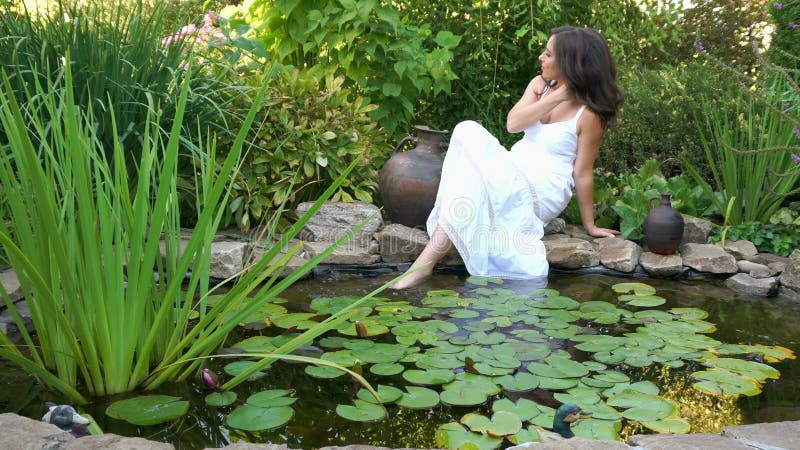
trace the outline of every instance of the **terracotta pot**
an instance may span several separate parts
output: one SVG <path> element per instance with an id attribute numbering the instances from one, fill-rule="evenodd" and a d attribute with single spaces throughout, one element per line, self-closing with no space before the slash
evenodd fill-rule
<path id="1" fill-rule="evenodd" d="M 415 126 L 418 137 L 408 136 L 402 139 L 395 149 L 395 153 L 386 163 L 381 171 L 379 186 L 387 217 L 391 222 L 398 223 L 411 227 L 424 228 L 425 223 L 433 207 L 440 182 L 443 159 L 441 155 L 442 137 L 449 131 L 445 130 L 433 130 L 426 126 Z M 403 145 L 409 141 L 415 142 L 417 147 L 405 152 L 399 152 Z"/>
<path id="2" fill-rule="evenodd" d="M 658 197 L 652 197 L 649 202 L 649 212 L 643 223 L 644 233 L 644 244 L 651 252 L 666 255 L 673 254 L 676 250 L 682 239 L 685 224 L 683 218 L 679 212 L 672 208 L 669 193 L 665 193 Z M 661 204 L 657 207 L 653 206 L 653 201 L 657 201 Z"/>

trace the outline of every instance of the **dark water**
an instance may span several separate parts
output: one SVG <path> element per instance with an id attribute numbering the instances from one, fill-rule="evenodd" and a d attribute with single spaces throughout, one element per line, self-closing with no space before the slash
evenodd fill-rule
<path id="1" fill-rule="evenodd" d="M 206 406 L 202 398 L 207 394 L 196 381 L 179 385 L 164 386 L 160 393 L 182 396 L 192 402 L 190 413 L 169 426 L 139 427 L 105 417 L 103 412 L 108 403 L 124 397 L 104 398 L 86 408 L 104 431 L 129 436 L 137 436 L 173 443 L 178 449 L 199 449 L 207 447 L 220 447 L 233 442 L 251 442 L 285 444 L 291 448 L 308 449 L 331 445 L 368 444 L 379 446 L 421 448 L 434 447 L 434 432 L 439 425 L 457 420 L 468 411 L 491 415 L 488 404 L 478 408 L 435 407 L 431 410 L 411 410 L 389 406 L 389 417 L 379 422 L 366 424 L 347 421 L 337 416 L 335 411 L 337 404 L 348 404 L 359 387 L 349 379 L 319 380 L 306 376 L 301 365 L 277 362 L 267 377 L 236 388 L 240 400 L 263 389 L 291 388 L 296 390 L 299 401 L 293 405 L 295 416 L 286 426 L 269 432 L 249 433 L 226 428 L 224 420 L 226 410 Z M 710 313 L 707 321 L 717 324 L 717 331 L 708 335 L 725 343 L 780 345 L 800 354 L 800 304 L 786 300 L 755 298 L 732 292 L 715 281 L 681 281 L 649 279 L 644 281 L 656 288 L 658 294 L 669 301 L 658 310 L 673 307 L 697 307 Z M 644 379 L 653 380 L 662 390 L 661 396 L 680 402 L 682 416 L 692 424 L 692 432 L 719 433 L 724 426 L 800 419 L 800 363 L 795 359 L 770 364 L 781 372 L 781 379 L 767 382 L 759 396 L 734 398 L 706 395 L 693 388 L 689 375 L 693 367 L 674 369 L 657 366 L 626 371 L 633 381 Z M 391 279 L 387 274 L 372 278 L 341 274 L 328 279 L 300 282 L 284 293 L 290 309 L 304 311 L 312 299 L 323 296 L 364 295 Z M 57 394 L 41 391 L 30 377 L 2 362 L 3 378 L 0 387 L 0 409 L 39 419 L 44 412 L 43 401 L 58 401 Z M 632 280 L 599 275 L 567 275 L 551 278 L 546 286 L 580 302 L 592 300 L 613 300 L 615 296 L 610 287 L 614 284 Z M 417 289 L 399 293 L 387 291 L 379 295 L 397 300 L 419 301 L 427 290 L 438 289 L 464 290 L 464 275 L 437 275 Z M 624 423 L 622 435 L 649 432 L 632 423 Z M 382 384 L 407 385 L 398 375 L 395 379 L 380 378 Z M 374 378 L 367 371 L 364 376 L 371 382 Z"/>

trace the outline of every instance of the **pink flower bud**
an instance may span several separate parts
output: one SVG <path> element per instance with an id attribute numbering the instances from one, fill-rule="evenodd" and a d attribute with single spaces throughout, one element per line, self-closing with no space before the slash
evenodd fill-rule
<path id="1" fill-rule="evenodd" d="M 203 368 L 201 371 L 201 380 L 205 386 L 211 389 L 216 389 L 220 386 L 219 380 L 216 374 L 208 368 Z"/>

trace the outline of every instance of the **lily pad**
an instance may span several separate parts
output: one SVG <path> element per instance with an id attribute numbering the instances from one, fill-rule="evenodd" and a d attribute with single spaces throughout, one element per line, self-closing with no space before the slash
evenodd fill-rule
<path id="1" fill-rule="evenodd" d="M 402 397 L 403 393 L 401 390 L 395 387 L 386 385 L 379 385 L 375 388 L 382 403 L 393 403 Z M 362 388 L 357 393 L 357 397 L 362 400 L 369 402 L 376 403 L 376 400 L 372 394 L 364 388 Z"/>
<path id="2" fill-rule="evenodd" d="M 627 408 L 622 413 L 623 417 L 633 420 L 641 421 L 655 421 L 675 415 L 678 410 L 678 404 L 655 395 L 649 394 L 627 389 L 607 399 L 607 404 L 614 407 Z"/>
<path id="3" fill-rule="evenodd" d="M 394 363 L 388 363 L 384 364 L 375 364 L 370 367 L 370 372 L 376 375 L 386 376 L 390 376 L 398 374 L 402 372 L 406 369 L 402 364 Z"/>
<path id="4" fill-rule="evenodd" d="M 616 441 L 620 440 L 619 432 L 621 428 L 621 421 L 616 421 L 598 420 L 593 418 L 578 421 L 571 428 L 577 437 L 595 440 Z"/>
<path id="5" fill-rule="evenodd" d="M 508 411 L 499 411 L 494 413 L 491 419 L 479 414 L 469 413 L 463 416 L 460 421 L 474 432 L 482 433 L 497 437 L 512 435 L 520 431 L 522 427 L 522 423 L 518 415 Z"/>
<path id="6" fill-rule="evenodd" d="M 755 379 L 740 375 L 725 369 L 714 368 L 708 370 L 691 373 L 691 376 L 702 381 L 694 383 L 694 387 L 700 391 L 712 394 L 719 394 L 738 395 L 753 396 L 758 395 L 761 391 L 760 384 Z"/>
<path id="7" fill-rule="evenodd" d="M 223 369 L 227 374 L 232 376 L 236 376 L 242 373 L 256 363 L 255 361 L 235 361 L 225 365 Z M 250 376 L 249 380 L 254 380 L 262 377 L 266 375 L 263 371 L 258 371 Z"/>
<path id="8" fill-rule="evenodd" d="M 627 305 L 641 307 L 653 307 L 662 305 L 666 303 L 666 299 L 662 297 L 655 295 L 632 295 L 623 295 L 619 296 L 619 300 L 625 302 Z"/>
<path id="9" fill-rule="evenodd" d="M 359 323 L 358 327 L 354 322 L 345 322 L 337 331 L 343 335 L 350 336 L 369 337 L 384 334 L 389 332 L 389 327 L 380 323 L 373 319 L 363 319 L 357 322 Z"/>
<path id="10" fill-rule="evenodd" d="M 398 401 L 396 402 L 398 406 L 411 409 L 427 409 L 436 406 L 440 401 L 439 395 L 435 390 L 417 386 L 407 386 L 406 391 Z"/>
<path id="11" fill-rule="evenodd" d="M 205 401 L 207 405 L 214 406 L 226 406 L 231 404 L 235 402 L 238 397 L 236 393 L 232 391 L 225 391 L 223 392 L 215 392 L 210 394 L 205 397 Z"/>
<path id="12" fill-rule="evenodd" d="M 540 414 L 541 412 L 537 403 L 528 399 L 522 398 L 518 399 L 515 403 L 507 398 L 503 398 L 492 403 L 492 409 L 494 412 L 507 411 L 513 413 L 518 416 L 521 421 L 529 421 Z"/>
<path id="13" fill-rule="evenodd" d="M 668 418 L 656 421 L 645 421 L 641 422 L 645 427 L 658 433 L 663 433 L 684 434 L 689 432 L 691 428 L 690 424 L 685 420 L 681 418 Z"/>
<path id="14" fill-rule="evenodd" d="M 753 361 L 742 360 L 734 358 L 715 358 L 703 362 L 705 366 L 725 369 L 743 376 L 762 382 L 768 379 L 779 379 L 780 373 L 777 369 L 765 364 Z"/>
<path id="15" fill-rule="evenodd" d="M 246 404 L 234 409 L 226 418 L 226 422 L 230 427 L 248 431 L 260 431 L 274 429 L 286 424 L 294 415 L 294 410 L 287 406 L 264 408 Z"/>
<path id="16" fill-rule="evenodd" d="M 656 289 L 646 284 L 642 283 L 619 283 L 612 286 L 613 291 L 617 293 L 632 293 L 636 295 L 651 295 L 656 293 Z"/>
<path id="17" fill-rule="evenodd" d="M 491 378 L 483 375 L 472 374 L 463 372 L 456 375 L 455 381 L 448 384 L 444 385 L 444 389 L 454 389 L 475 390 L 483 393 L 488 396 L 495 395 L 501 392 L 502 388 Z"/>
<path id="18" fill-rule="evenodd" d="M 318 315 L 314 313 L 289 313 L 271 317 L 272 324 L 280 328 L 288 329 L 291 328 L 295 328 L 298 330 L 306 330 L 318 325 L 320 323 L 311 319 Z"/>
<path id="19" fill-rule="evenodd" d="M 336 413 L 340 416 L 348 420 L 362 422 L 372 422 L 382 420 L 386 415 L 386 411 L 381 405 L 358 399 L 354 400 L 354 405 L 338 405 L 336 408 Z"/>
<path id="20" fill-rule="evenodd" d="M 123 420 L 133 424 L 142 426 L 159 424 L 165 422 L 173 420 L 185 414 L 188 410 L 190 402 L 182 400 L 178 397 L 163 395 L 146 395 L 118 401 L 111 404 L 106 410 L 107 415 L 113 418 Z"/>
<path id="21" fill-rule="evenodd" d="M 488 398 L 486 394 L 480 391 L 466 388 L 462 385 L 457 385 L 443 390 L 440 395 L 441 402 L 451 406 L 475 406 L 480 405 L 486 402 Z"/>
<path id="22" fill-rule="evenodd" d="M 454 309 L 448 314 L 451 318 L 462 319 L 467 319 L 479 317 L 480 313 L 478 311 L 467 309 Z"/>
<path id="23" fill-rule="evenodd" d="M 418 385 L 439 385 L 449 383 L 455 378 L 455 374 L 451 370 L 443 369 L 419 370 L 415 370 L 406 370 L 402 375 L 405 380 Z"/>
<path id="24" fill-rule="evenodd" d="M 336 378 L 346 373 L 336 368 L 325 366 L 312 366 L 306 366 L 304 370 L 306 374 L 315 378 L 324 379 L 329 379 Z"/>
<path id="25" fill-rule="evenodd" d="M 539 386 L 539 378 L 532 374 L 524 372 L 520 372 L 513 375 L 506 375 L 496 378 L 495 382 L 501 385 L 506 391 L 513 392 L 528 392 Z"/>
<path id="26" fill-rule="evenodd" d="M 266 390 L 253 394 L 247 398 L 246 403 L 255 406 L 265 408 L 281 406 L 288 406 L 293 404 L 297 401 L 297 397 L 289 397 L 295 390 L 277 389 L 272 390 Z"/>
<path id="27" fill-rule="evenodd" d="M 465 281 L 472 284 L 480 286 L 486 286 L 490 283 L 495 284 L 502 284 L 504 280 L 497 278 L 487 277 L 473 276 L 469 276 Z"/>
<path id="28" fill-rule="evenodd" d="M 437 447 L 444 448 L 453 449 L 492 450 L 500 446 L 504 439 L 471 432 L 455 421 L 440 426 L 435 433 L 435 440 Z"/>
<path id="29" fill-rule="evenodd" d="M 539 442 L 540 439 L 538 430 L 534 427 L 527 427 L 529 428 L 524 428 L 519 432 L 514 435 L 506 437 L 510 442 L 516 445 L 532 442 Z"/>

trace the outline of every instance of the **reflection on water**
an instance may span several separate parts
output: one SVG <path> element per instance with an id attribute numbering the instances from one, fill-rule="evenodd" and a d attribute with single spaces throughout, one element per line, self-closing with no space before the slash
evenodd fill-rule
<path id="1" fill-rule="evenodd" d="M 335 414 L 337 404 L 348 403 L 359 386 L 349 379 L 319 380 L 306 376 L 301 365 L 277 363 L 266 378 L 240 386 L 237 390 L 240 399 L 264 389 L 296 388 L 300 400 L 294 405 L 295 417 L 284 427 L 269 432 L 247 433 L 225 428 L 223 412 L 205 405 L 203 401 L 204 392 L 198 383 L 165 386 L 160 392 L 185 397 L 192 402 L 191 414 L 165 428 L 137 427 L 104 417 L 103 412 L 107 404 L 119 398 L 104 399 L 87 408 L 105 431 L 130 436 L 139 436 L 173 443 L 177 448 L 194 449 L 218 447 L 234 442 L 258 442 L 284 444 L 291 448 L 315 448 L 332 445 L 365 444 L 389 447 L 429 448 L 434 446 L 434 433 L 438 425 L 459 420 L 467 411 L 491 415 L 490 405 L 486 404 L 479 408 L 436 407 L 431 410 L 390 409 L 390 416 L 381 422 L 365 424 L 345 421 Z M 796 359 L 770 364 L 781 372 L 781 379 L 767 381 L 759 396 L 738 398 L 706 395 L 693 388 L 689 374 L 701 367 L 693 363 L 677 370 L 657 365 L 641 369 L 626 370 L 632 381 L 651 380 L 661 388 L 661 395 L 681 404 L 681 415 L 692 424 L 692 432 L 718 433 L 726 426 L 767 421 L 800 420 L 800 364 Z M 726 343 L 781 345 L 800 354 L 800 304 L 785 300 L 756 298 L 734 293 L 715 281 L 678 281 L 646 279 L 668 303 L 658 309 L 677 307 L 697 307 L 710 313 L 707 321 L 717 324 L 717 330 L 709 336 Z M 344 295 L 360 296 L 370 292 L 392 278 L 391 274 L 368 278 L 349 274 L 299 282 L 284 293 L 289 310 L 310 311 L 308 305 L 314 298 Z M 523 294 L 542 287 L 554 289 L 580 302 L 593 300 L 616 301 L 611 285 L 631 280 L 599 275 L 564 276 L 531 282 L 505 282 L 502 287 Z M 0 402 L 4 402 L 4 411 L 18 411 L 30 417 L 41 418 L 44 400 L 55 401 L 52 394 L 14 388 L 0 389 Z M 420 301 L 430 289 L 453 289 L 467 296 L 473 285 L 465 286 L 465 276 L 452 275 L 435 275 L 418 288 L 400 292 L 386 291 L 379 295 L 396 300 Z M 650 432 L 633 423 L 626 423 L 621 436 Z M 33 380 L 23 374 L 9 375 L 19 387 L 21 378 L 28 381 L 26 386 L 33 386 Z M 381 377 L 381 383 L 403 385 L 408 384 L 399 376 L 387 380 Z M 530 399 L 543 393 L 522 394 Z M 218 370 L 226 361 L 217 361 Z"/>

